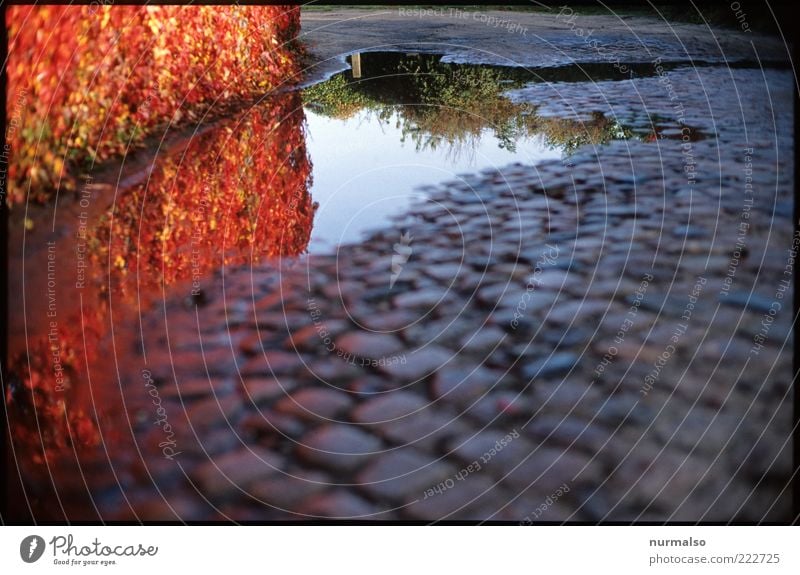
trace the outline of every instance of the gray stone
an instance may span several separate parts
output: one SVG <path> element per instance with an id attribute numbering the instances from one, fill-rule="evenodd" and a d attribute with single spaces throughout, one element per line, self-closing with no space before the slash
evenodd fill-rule
<path id="1" fill-rule="evenodd" d="M 420 319 L 419 315 L 406 310 L 395 310 L 387 312 L 377 312 L 374 310 L 366 310 L 360 313 L 354 309 L 353 314 L 360 327 L 379 332 L 392 332 L 400 330 L 409 326 Z"/>
<path id="2" fill-rule="evenodd" d="M 551 443 L 557 443 L 566 448 L 583 450 L 592 453 L 599 451 L 607 441 L 613 441 L 613 431 L 595 423 L 577 419 L 573 416 L 566 417 L 545 415 L 536 417 L 526 428 L 526 432 L 540 441 L 547 441 Z"/>
<path id="3" fill-rule="evenodd" d="M 295 353 L 268 349 L 264 353 L 260 353 L 253 357 L 241 368 L 240 372 L 244 377 L 257 376 L 275 376 L 294 373 L 298 369 L 303 370 L 304 359 Z"/>
<path id="4" fill-rule="evenodd" d="M 379 438 L 351 425 L 337 424 L 328 424 L 309 433 L 303 437 L 298 448 L 298 455 L 305 461 L 331 469 L 339 471 L 351 471 L 356 469 L 364 463 L 374 457 L 381 449 L 381 442 Z"/>
<path id="5" fill-rule="evenodd" d="M 429 276 L 447 285 L 455 280 L 459 274 L 464 274 L 466 271 L 465 267 L 459 263 L 440 263 L 429 266 L 425 269 L 425 273 Z"/>
<path id="6" fill-rule="evenodd" d="M 549 378 L 567 374 L 577 365 L 580 358 L 576 355 L 568 352 L 557 352 L 539 360 L 523 365 L 522 370 L 522 376 L 526 381 Z"/>
<path id="7" fill-rule="evenodd" d="M 357 476 L 360 489 L 373 496 L 398 502 L 408 498 L 422 498 L 425 490 L 432 488 L 455 473 L 456 469 L 450 465 L 424 455 L 409 448 L 403 448 L 382 455 L 374 461 Z"/>
<path id="8" fill-rule="evenodd" d="M 332 488 L 332 479 L 324 473 L 315 471 L 290 470 L 287 472 L 273 475 L 264 479 L 256 481 L 249 490 L 252 496 L 268 505 L 277 507 L 282 510 L 290 512 L 305 501 Z"/>
<path id="9" fill-rule="evenodd" d="M 482 476 L 477 472 L 473 472 L 464 479 L 455 481 L 452 488 L 436 491 L 424 493 L 421 498 L 417 495 L 411 494 L 412 500 L 407 502 L 402 511 L 411 519 L 430 521 L 444 520 L 455 521 L 481 521 L 491 517 L 513 499 L 513 495 L 501 488 L 494 479 Z"/>
<path id="10" fill-rule="evenodd" d="M 385 422 L 409 416 L 428 407 L 430 402 L 422 396 L 405 391 L 398 391 L 389 393 L 368 401 L 355 409 L 352 416 L 354 421 L 366 424 Z"/>
<path id="11" fill-rule="evenodd" d="M 489 352 L 496 348 L 507 336 L 505 332 L 497 327 L 491 326 L 483 326 L 475 333 L 469 333 L 461 340 L 461 346 L 464 351 L 471 352 Z"/>
<path id="12" fill-rule="evenodd" d="M 434 377 L 433 391 L 436 398 L 462 405 L 468 405 L 485 394 L 500 383 L 500 374 L 488 370 L 479 366 L 472 368 L 464 366 L 448 367 L 438 370 Z"/>
<path id="13" fill-rule="evenodd" d="M 342 414 L 352 406 L 354 402 L 348 393 L 328 387 L 321 388 L 306 388 L 296 392 L 280 401 L 275 407 L 276 411 L 297 417 L 301 419 L 313 420 L 319 418 L 330 419 Z"/>
<path id="14" fill-rule="evenodd" d="M 456 354 L 444 348 L 432 345 L 428 345 L 418 350 L 404 355 L 405 362 L 391 362 L 384 366 L 378 367 L 381 371 L 393 377 L 406 382 L 413 382 L 430 375 L 454 358 Z"/>
<path id="15" fill-rule="evenodd" d="M 268 376 L 257 376 L 249 378 L 244 381 L 244 402 L 256 405 L 262 405 L 285 396 L 293 391 L 297 386 L 296 381 L 287 377 L 280 378 L 276 378 Z"/>
<path id="16" fill-rule="evenodd" d="M 244 406 L 241 398 L 234 395 L 219 398 L 213 397 L 206 399 L 193 402 L 186 407 L 186 415 L 193 427 L 202 428 L 206 428 L 216 426 L 229 426 L 234 418 L 241 412 Z"/>
<path id="17" fill-rule="evenodd" d="M 389 519 L 385 513 L 379 513 L 378 509 L 367 501 L 351 492 L 341 488 L 313 496 L 298 507 L 297 512 L 302 518 L 307 519 L 315 517 L 322 517 L 330 519 Z"/>
<path id="18" fill-rule="evenodd" d="M 306 326 L 297 331 L 287 338 L 284 344 L 285 349 L 293 351 L 327 353 L 326 349 L 330 345 L 325 343 L 325 338 L 333 338 L 350 327 L 349 321 L 341 320 L 329 320 Z"/>
<path id="19" fill-rule="evenodd" d="M 720 294 L 719 299 L 720 303 L 734 307 L 747 309 L 747 310 L 760 313 L 768 313 L 774 301 L 773 298 L 760 295 L 756 293 L 751 293 L 744 291 L 732 291 L 724 295 Z"/>
<path id="20" fill-rule="evenodd" d="M 440 288 L 430 288 L 410 292 L 400 295 L 394 298 L 395 305 L 401 308 L 433 308 L 443 301 L 448 295 L 447 291 Z"/>
<path id="21" fill-rule="evenodd" d="M 244 448 L 207 461 L 191 473 L 203 494 L 213 500 L 218 500 L 235 494 L 241 491 L 245 492 L 253 482 L 275 474 L 284 467 L 284 460 L 279 454 L 256 447 L 250 448 Z"/>
<path id="22" fill-rule="evenodd" d="M 598 486 L 606 477 L 601 465 L 589 455 L 581 454 L 574 450 L 565 450 L 539 447 L 518 465 L 503 482 L 516 491 L 531 489 L 541 497 L 545 497 L 564 485 L 572 488 L 580 484 Z M 491 460 L 487 465 L 487 469 L 493 465 Z"/>
<path id="23" fill-rule="evenodd" d="M 402 342 L 396 337 L 390 334 L 372 333 L 360 331 L 358 332 L 350 332 L 339 337 L 336 341 L 336 346 L 344 352 L 355 356 L 376 360 L 394 355 L 403 348 Z"/>

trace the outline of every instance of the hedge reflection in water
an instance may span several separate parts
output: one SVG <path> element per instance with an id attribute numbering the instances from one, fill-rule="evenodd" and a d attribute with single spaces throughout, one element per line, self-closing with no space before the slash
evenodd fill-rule
<path id="1" fill-rule="evenodd" d="M 311 164 L 305 146 L 303 110 L 299 93 L 290 93 L 258 104 L 242 115 L 191 139 L 186 149 L 159 154 L 145 184 L 118 191 L 113 207 L 93 226 L 86 230 L 88 273 L 80 298 L 65 292 L 77 289 L 67 281 L 59 283 L 58 331 L 54 340 L 46 333 L 29 331 L 24 353 L 12 359 L 6 398 L 17 447 L 23 446 L 34 464 L 71 447 L 99 446 L 98 418 L 114 418 L 113 403 L 105 406 L 101 396 L 117 387 L 112 361 L 118 361 L 111 323 L 116 326 L 135 321 L 140 308 L 161 295 L 163 289 L 184 285 L 188 297 L 201 280 L 224 265 L 251 264 L 273 256 L 295 256 L 305 252 L 310 236 L 315 208 L 310 196 Z M 69 302 L 84 301 L 83 307 L 64 307 Z M 113 445 L 114 438 L 104 433 L 102 442 Z M 37 294 L 35 286 L 25 289 Z"/>
<path id="2" fill-rule="evenodd" d="M 295 256 L 305 252 L 313 223 L 314 208 L 309 191 L 311 180 L 311 163 L 306 152 L 303 123 L 304 116 L 298 93 L 289 93 L 257 106 L 242 117 L 192 139 L 185 152 L 162 158 L 146 184 L 126 192 L 109 215 L 109 224 L 99 227 L 97 235 L 101 256 L 108 259 L 119 272 L 118 279 L 135 273 L 139 285 L 151 287 L 204 276 L 209 269 L 277 256 Z"/>

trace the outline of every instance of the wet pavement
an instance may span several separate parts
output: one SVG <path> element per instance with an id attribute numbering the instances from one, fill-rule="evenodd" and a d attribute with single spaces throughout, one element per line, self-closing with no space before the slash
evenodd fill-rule
<path id="1" fill-rule="evenodd" d="M 743 60 L 739 66 L 691 66 L 691 58 L 723 60 L 713 41 L 682 24 L 673 34 L 648 21 L 626 23 L 670 66 L 647 59 L 630 36 L 597 16 L 583 25 L 608 26 L 604 33 L 624 62 L 647 62 L 634 79 L 572 79 L 511 85 L 502 98 L 533 109 L 539 121 L 532 133 L 560 138 L 557 157 L 526 159 L 431 179 L 430 186 L 409 188 L 406 207 L 391 213 L 363 239 L 300 257 L 313 233 L 307 221 L 314 213 L 306 186 L 308 173 L 282 187 L 288 192 L 265 213 L 281 213 L 287 218 L 271 229 L 296 231 L 247 240 L 205 227 L 201 235 L 211 254 L 195 277 L 191 256 L 179 248 L 192 240 L 193 219 L 166 251 L 157 225 L 157 241 L 136 248 L 151 264 L 128 268 L 128 300 L 112 299 L 101 321 L 111 326 L 88 389 L 103 390 L 83 401 L 88 411 L 68 426 L 70 438 L 54 438 L 48 455 L 22 465 L 27 501 L 36 517 L 104 520 L 302 520 L 323 519 L 564 521 L 786 521 L 791 508 L 791 370 L 794 252 L 792 73 L 773 65 L 762 69 L 736 34 L 726 33 L 720 42 L 730 60 Z M 520 16 L 528 34 L 500 33 L 474 19 L 468 27 L 451 17 L 402 19 L 363 11 L 308 13 L 303 20 L 313 53 L 323 63 L 309 72 L 319 81 L 353 62 L 344 53 L 386 49 L 400 37 L 408 45 L 401 50 L 446 53 L 445 60 L 554 66 L 598 57 L 563 25 Z M 294 135 L 301 124 L 297 101 L 263 120 L 291 117 Z M 152 274 L 157 296 L 135 304 L 129 303 Z M 200 153 L 191 182 L 208 181 L 208 162 Z M 781 58 L 773 41 L 763 40 L 762 51 L 775 61 Z M 595 126 L 620 127 L 610 138 L 596 136 Z M 343 15 L 358 18 L 358 34 L 347 34 L 353 22 L 337 23 Z M 105 257 L 113 263 L 129 246 L 112 247 Z M 164 185 L 181 168 L 164 165 Z M 455 40 L 482 45 L 482 57 Z M 250 231 L 269 219 L 254 214 Z M 29 411 L 17 406 L 16 416 L 27 422 Z M 250 154 L 229 158 L 238 167 Z M 246 182 L 261 181 L 256 167 Z M 357 199 L 347 207 L 354 212 L 363 207 Z"/>

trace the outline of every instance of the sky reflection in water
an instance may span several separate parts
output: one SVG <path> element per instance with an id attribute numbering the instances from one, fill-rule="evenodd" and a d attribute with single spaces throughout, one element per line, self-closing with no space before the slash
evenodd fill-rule
<path id="1" fill-rule="evenodd" d="M 420 150 L 408 139 L 404 142 L 397 111 L 389 119 L 381 120 L 375 111 L 363 109 L 346 120 L 326 117 L 306 108 L 307 124 L 306 145 L 313 163 L 312 197 L 319 205 L 315 217 L 309 248 L 310 253 L 330 252 L 338 244 L 360 241 L 365 230 L 388 224 L 391 215 L 404 213 L 412 200 L 423 195 L 414 188 L 454 179 L 459 174 L 478 171 L 495 166 L 503 166 L 516 161 L 530 163 L 561 157 L 561 150 L 548 146 L 543 134 L 534 134 L 518 139 L 515 152 L 498 146 L 498 141 L 487 127 L 470 143 Z"/>

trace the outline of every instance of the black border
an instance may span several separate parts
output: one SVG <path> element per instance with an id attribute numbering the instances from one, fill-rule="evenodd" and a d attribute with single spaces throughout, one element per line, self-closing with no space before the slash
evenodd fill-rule
<path id="1" fill-rule="evenodd" d="M 10 474 L 14 483 L 16 466 L 9 458 L 5 398 L 7 380 L 4 367 L 8 364 L 7 332 L 8 326 L 8 309 L 16 303 L 10 298 L 7 280 L 10 276 L 8 252 L 8 224 L 9 212 L 4 196 L 0 202 L 0 269 L 0 294 L 0 379 L 3 404 L 0 414 L 3 438 L 0 442 L 0 459 L 3 463 L 0 473 L 0 526 L 25 526 L 29 525 L 58 526 L 144 525 L 163 526 L 187 525 L 200 526 L 243 525 L 294 526 L 323 525 L 381 526 L 386 525 L 438 525 L 453 526 L 496 525 L 522 526 L 520 521 L 441 521 L 431 522 L 411 520 L 307 520 L 220 522 L 212 521 L 50 521 L 42 522 L 33 517 L 29 521 L 9 517 Z M 702 9 L 711 6 L 729 6 L 731 2 L 679 0 L 626 2 L 614 0 L 528 0 L 469 2 L 462 1 L 428 2 L 421 0 L 397 0 L 389 3 L 384 0 L 312 0 L 307 2 L 271 0 L 242 0 L 235 2 L 204 0 L 181 2 L 166 0 L 139 1 L 133 0 L 114 0 L 113 5 L 285 5 L 354 6 L 404 6 L 413 5 L 436 6 L 520 6 L 601 5 L 606 8 L 663 5 Z M 595 522 L 533 522 L 533 526 L 719 526 L 777 526 L 800 525 L 800 393 L 796 393 L 800 366 L 796 330 L 793 324 L 792 331 L 794 350 L 792 384 L 794 388 L 793 415 L 793 518 L 788 522 L 650 522 L 599 521 Z M 796 81 L 800 81 L 797 68 L 798 50 L 794 25 L 800 21 L 800 6 L 791 0 L 763 1 L 768 4 L 787 41 L 791 43 L 792 68 Z M 4 97 L 3 102 L 7 102 L 6 64 L 8 53 L 8 42 L 5 14 L 7 5 L 91 5 L 92 1 L 51 0 L 42 2 L 17 0 L 1 1 L 3 19 L 0 28 L 0 56 L 3 66 L 0 76 L 0 88 Z M 800 233 L 800 195 L 797 190 L 800 176 L 797 148 L 800 131 L 800 92 L 794 90 L 795 195 L 793 224 L 795 234 Z M 800 276 L 800 264 L 795 264 L 793 317 L 797 317 L 800 306 L 800 287 L 797 281 Z M 0 106 L 0 126 L 2 130 L 2 143 L 5 144 L 6 106 Z M 747 0 L 739 0 L 745 9 L 760 8 Z"/>

